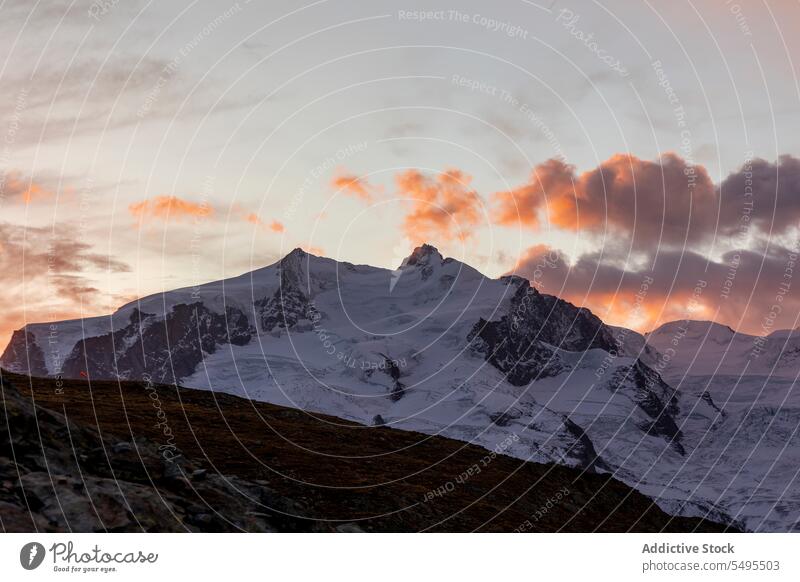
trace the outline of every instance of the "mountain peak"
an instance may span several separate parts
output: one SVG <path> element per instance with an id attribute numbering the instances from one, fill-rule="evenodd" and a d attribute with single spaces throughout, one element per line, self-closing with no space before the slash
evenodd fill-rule
<path id="1" fill-rule="evenodd" d="M 296 248 L 284 256 L 278 263 L 280 270 L 289 270 L 298 269 L 308 260 L 309 256 L 302 248 Z"/>
<path id="2" fill-rule="evenodd" d="M 299 266 L 301 265 L 307 269 L 311 267 L 329 263 L 332 260 L 309 252 L 299 247 L 294 249 L 285 255 L 277 263 L 282 267 L 286 267 L 290 265 Z"/>
<path id="3" fill-rule="evenodd" d="M 783 329 L 774 331 L 767 335 L 768 338 L 779 339 L 784 339 L 791 338 L 800 337 L 800 328 L 795 329 Z"/>
<path id="4" fill-rule="evenodd" d="M 431 261 L 436 261 L 440 262 L 444 260 L 443 257 L 436 247 L 435 247 L 426 243 L 415 248 L 411 254 L 403 262 L 403 266 L 426 265 L 431 263 Z"/>
<path id="5" fill-rule="evenodd" d="M 703 320 L 691 320 L 685 319 L 665 323 L 654 330 L 646 334 L 647 337 L 665 336 L 669 334 L 679 334 L 682 336 L 687 334 L 698 337 L 703 336 L 709 339 L 728 340 L 737 334 L 734 330 L 726 325 L 711 321 Z"/>

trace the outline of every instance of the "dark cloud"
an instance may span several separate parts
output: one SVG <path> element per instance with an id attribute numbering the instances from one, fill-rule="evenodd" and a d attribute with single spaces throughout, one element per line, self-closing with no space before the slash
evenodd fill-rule
<path id="1" fill-rule="evenodd" d="M 800 276 L 797 248 L 791 249 L 773 245 L 757 250 L 731 250 L 714 262 L 693 251 L 662 251 L 648 264 L 626 269 L 597 253 L 582 255 L 572 265 L 560 251 L 540 245 L 528 250 L 521 258 L 514 272 L 528 278 L 543 292 L 560 296 L 572 302 L 589 308 L 608 322 L 647 330 L 669 321 L 684 319 L 714 320 L 748 333 L 763 334 L 779 329 L 797 327 L 800 314 L 800 292 L 791 290 L 794 275 Z"/>
<path id="2" fill-rule="evenodd" d="M 704 167 L 691 165 L 672 153 L 656 161 L 645 161 L 629 155 L 616 155 L 593 170 L 578 174 L 573 167 L 552 159 L 535 168 L 528 183 L 510 191 L 494 194 L 494 220 L 501 225 L 522 225 L 537 230 L 546 222 L 558 228 L 577 231 L 597 241 L 602 251 L 579 256 L 571 265 L 561 253 L 543 246 L 532 247 L 521 257 L 517 270 L 550 292 L 591 308 L 610 321 L 645 328 L 667 321 L 686 318 L 712 319 L 752 333 L 765 333 L 779 326 L 795 328 L 800 307 L 798 293 L 790 293 L 800 225 L 800 159 L 783 155 L 775 164 L 761 159 L 748 160 L 719 185 L 714 185 Z M 646 302 L 636 301 L 646 281 Z M 697 292 L 699 282 L 703 282 L 701 294 Z M 707 258 L 712 249 L 716 260 Z"/>
<path id="3" fill-rule="evenodd" d="M 761 159 L 755 159 L 727 177 L 720 185 L 719 189 L 721 200 L 721 221 L 724 234 L 732 234 L 742 222 L 748 221 L 758 234 L 782 235 L 800 227 L 800 159 L 785 154 L 774 163 Z"/>
<path id="4" fill-rule="evenodd" d="M 534 169 L 528 183 L 510 191 L 494 194 L 495 222 L 504 225 L 520 224 L 538 228 L 544 221 L 555 227 L 597 235 L 624 236 L 634 249 L 651 249 L 655 246 L 683 247 L 686 243 L 696 243 L 714 233 L 717 214 L 717 196 L 715 187 L 704 168 L 690 165 L 674 154 L 667 154 L 657 161 L 645 161 L 630 155 L 619 154 L 611 158 L 596 168 L 578 175 L 573 167 L 553 158 Z"/>
<path id="5" fill-rule="evenodd" d="M 494 221 L 502 225 L 520 225 L 538 228 L 544 221 L 558 228 L 580 231 L 593 236 L 624 237 L 632 250 L 654 253 L 656 249 L 690 248 L 694 250 L 711 241 L 724 244 L 732 237 L 760 237 L 789 235 L 800 226 L 800 159 L 783 155 L 776 164 L 760 159 L 749 161 L 715 187 L 704 167 L 690 164 L 675 154 L 667 154 L 657 161 L 645 161 L 630 155 L 619 154 L 592 170 L 578 174 L 573 167 L 557 160 L 550 160 L 534 168 L 528 183 L 510 191 L 495 193 Z"/>

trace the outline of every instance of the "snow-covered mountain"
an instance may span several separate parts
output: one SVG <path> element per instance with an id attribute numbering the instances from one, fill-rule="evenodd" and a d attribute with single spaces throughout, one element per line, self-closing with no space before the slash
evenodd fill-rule
<path id="1" fill-rule="evenodd" d="M 739 517 L 754 527 L 779 529 L 796 526 L 800 504 L 800 391 L 797 386 L 800 369 L 800 331 L 780 330 L 765 336 L 755 336 L 736 332 L 727 326 L 705 321 L 678 321 L 665 324 L 647 335 L 647 342 L 656 355 L 651 365 L 672 385 L 687 393 L 707 395 L 725 415 L 724 421 L 716 423 L 698 450 L 696 461 L 706 466 L 710 472 L 726 475 L 719 482 L 723 487 L 708 482 L 710 497 L 721 499 L 734 495 L 744 500 Z"/>
<path id="2" fill-rule="evenodd" d="M 800 508 L 800 493 L 794 481 L 773 487 L 771 461 L 783 437 L 787 448 L 800 449 L 784 429 L 770 433 L 773 423 L 740 435 L 737 416 L 718 404 L 714 390 L 680 383 L 674 358 L 665 366 L 665 351 L 656 331 L 646 339 L 634 331 L 607 326 L 589 311 L 537 291 L 520 277 L 487 278 L 466 264 L 443 258 L 435 248 L 423 244 L 395 270 L 344 263 L 294 250 L 276 264 L 235 278 L 148 297 L 125 306 L 112 315 L 80 321 L 30 325 L 15 333 L 0 362 L 13 371 L 70 377 L 147 379 L 230 393 L 368 424 L 380 424 L 463 440 L 527 460 L 561 463 L 591 471 L 608 472 L 656 500 L 667 512 L 741 522 L 751 530 L 794 530 Z M 762 438 L 767 433 L 769 448 L 749 455 Z"/>
<path id="3" fill-rule="evenodd" d="M 733 376 L 746 375 L 751 376 L 758 375 L 791 380 L 795 380 L 800 372 L 800 330 L 778 330 L 766 336 L 755 336 L 736 332 L 729 327 L 714 322 L 689 320 L 670 322 L 647 334 L 647 343 L 662 355 L 671 374 L 684 374 L 692 376 L 726 375 Z"/>

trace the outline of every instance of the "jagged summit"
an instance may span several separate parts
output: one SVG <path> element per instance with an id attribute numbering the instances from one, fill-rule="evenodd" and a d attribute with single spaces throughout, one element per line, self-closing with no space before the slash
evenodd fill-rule
<path id="1" fill-rule="evenodd" d="M 415 248 L 409 256 L 403 261 L 402 266 L 417 266 L 428 265 L 437 262 L 441 263 L 444 259 L 443 257 L 436 247 L 435 247 L 426 243 Z"/>
<path id="2" fill-rule="evenodd" d="M 291 262 L 297 262 L 310 259 L 311 255 L 301 248 L 297 247 L 288 253 L 281 259 L 280 263 Z"/>
<path id="3" fill-rule="evenodd" d="M 276 266 L 278 270 L 289 268 L 308 270 L 322 268 L 339 263 L 338 261 L 324 256 L 312 254 L 298 246 L 286 254 L 275 263 L 264 268 L 269 269 Z"/>
<path id="4" fill-rule="evenodd" d="M 286 254 L 277 263 L 278 265 L 291 264 L 298 264 L 312 262 L 331 262 L 333 259 L 310 253 L 298 246 Z"/>
<path id="5" fill-rule="evenodd" d="M 306 263 L 309 256 L 306 252 L 299 248 L 296 248 L 284 256 L 277 264 L 279 271 L 284 272 L 296 270 L 302 265 Z"/>

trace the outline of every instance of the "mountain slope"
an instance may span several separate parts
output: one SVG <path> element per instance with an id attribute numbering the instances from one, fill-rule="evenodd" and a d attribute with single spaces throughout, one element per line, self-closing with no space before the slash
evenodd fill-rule
<path id="1" fill-rule="evenodd" d="M 686 320 L 667 323 L 646 335 L 647 343 L 662 354 L 669 354 L 669 363 L 665 368 L 666 373 L 699 376 L 719 375 L 728 376 L 766 376 L 794 381 L 800 372 L 800 331 L 780 330 L 765 336 L 756 336 L 736 332 L 729 327 L 712 322 Z"/>
<path id="2" fill-rule="evenodd" d="M 726 326 L 706 321 L 689 321 L 670 322 L 647 334 L 648 345 L 658 353 L 652 365 L 671 383 L 685 393 L 709 399 L 719 410 L 719 419 L 703 437 L 703 445 L 697 452 L 695 481 L 702 479 L 708 498 L 736 497 L 740 499 L 739 519 L 757 529 L 798 530 L 800 518 L 800 431 L 800 391 L 796 386 L 800 373 L 800 332 L 784 330 L 764 336 L 754 336 L 736 332 Z M 710 472 L 715 478 L 703 477 Z"/>
<path id="3" fill-rule="evenodd" d="M 0 529 L 7 531 L 383 531 L 722 531 L 724 527 L 706 520 L 669 517 L 645 497 L 606 475 L 587 474 L 560 466 L 527 463 L 449 439 L 344 422 L 333 417 L 314 418 L 300 411 L 213 393 L 131 382 L 56 381 L 1 373 L 5 423 L 0 431 Z"/>

